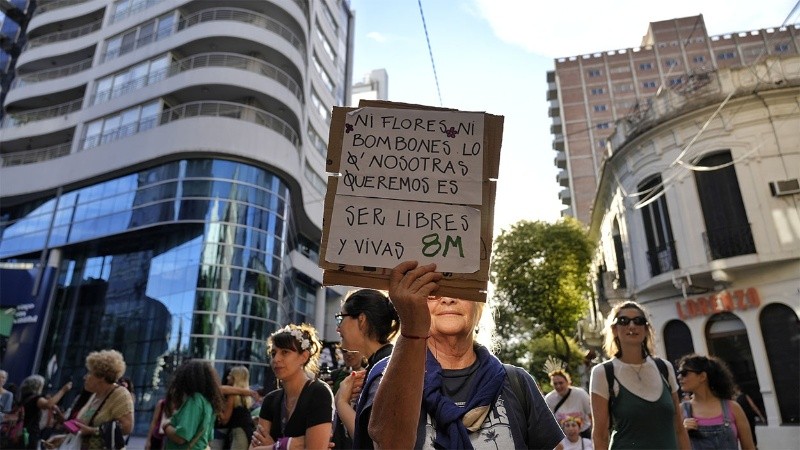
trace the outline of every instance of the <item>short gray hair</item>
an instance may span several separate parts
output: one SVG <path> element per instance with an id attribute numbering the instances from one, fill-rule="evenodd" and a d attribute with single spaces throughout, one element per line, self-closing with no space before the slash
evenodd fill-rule
<path id="1" fill-rule="evenodd" d="M 44 376 L 39 375 L 35 374 L 29 376 L 23 380 L 20 386 L 20 391 L 21 399 L 34 394 L 40 394 L 43 390 L 45 382 Z"/>

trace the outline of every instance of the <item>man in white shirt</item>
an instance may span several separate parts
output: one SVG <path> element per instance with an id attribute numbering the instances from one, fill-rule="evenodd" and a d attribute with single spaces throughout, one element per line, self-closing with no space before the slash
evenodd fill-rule
<path id="1" fill-rule="evenodd" d="M 591 412 L 590 398 L 587 392 L 580 388 L 575 388 L 571 386 L 571 376 L 561 368 L 548 373 L 554 390 L 545 396 L 545 401 L 560 424 L 566 417 L 575 417 L 580 419 L 581 426 L 580 433 L 582 437 L 591 438 Z"/>

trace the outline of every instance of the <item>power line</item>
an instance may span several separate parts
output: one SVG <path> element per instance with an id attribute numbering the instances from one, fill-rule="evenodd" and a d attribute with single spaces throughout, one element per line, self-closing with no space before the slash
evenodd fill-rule
<path id="1" fill-rule="evenodd" d="M 443 106 L 439 82 L 432 51 L 430 41 L 423 10 L 421 0 L 418 0 L 419 9 L 422 20 L 424 30 L 428 48 L 434 75 L 437 92 L 439 100 L 440 106 Z"/>

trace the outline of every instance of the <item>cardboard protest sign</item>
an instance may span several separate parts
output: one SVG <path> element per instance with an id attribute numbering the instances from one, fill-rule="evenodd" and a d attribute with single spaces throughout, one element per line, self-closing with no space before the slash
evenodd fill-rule
<path id="1" fill-rule="evenodd" d="M 387 289 L 390 270 L 400 262 L 412 259 L 424 264 L 435 262 L 438 270 L 446 275 L 437 294 L 485 302 L 492 237 L 495 187 L 499 163 L 503 118 L 480 112 L 466 112 L 379 101 L 362 101 L 358 108 L 334 108 L 328 147 L 327 170 L 330 174 L 326 198 L 320 265 L 324 270 L 323 283 Z"/>

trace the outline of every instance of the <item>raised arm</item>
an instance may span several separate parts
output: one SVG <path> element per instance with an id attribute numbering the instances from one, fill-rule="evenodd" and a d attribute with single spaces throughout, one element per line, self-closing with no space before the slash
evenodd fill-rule
<path id="1" fill-rule="evenodd" d="M 390 449 L 413 448 L 416 440 L 416 433 L 421 408 L 428 334 L 430 327 L 430 315 L 427 304 L 427 299 L 438 287 L 437 283 L 443 276 L 435 271 L 435 265 L 418 266 L 417 261 L 407 261 L 398 265 L 391 273 L 389 295 L 400 317 L 401 332 L 379 386 L 372 409 L 368 430 L 370 436 L 378 448 Z"/>

